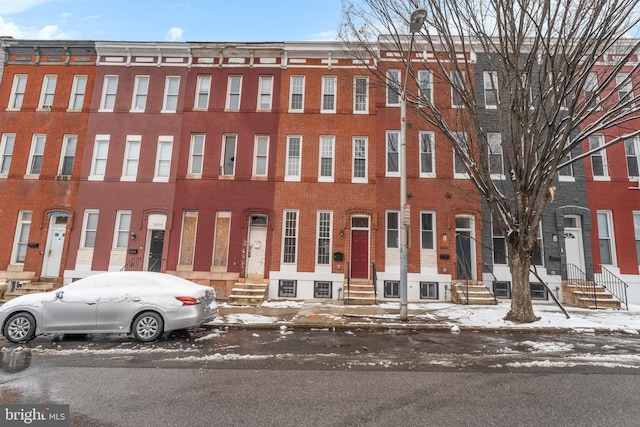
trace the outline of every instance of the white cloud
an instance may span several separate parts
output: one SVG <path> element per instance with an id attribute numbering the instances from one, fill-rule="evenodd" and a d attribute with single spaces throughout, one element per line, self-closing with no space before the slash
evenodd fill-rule
<path id="1" fill-rule="evenodd" d="M 13 14 L 20 13 L 30 9 L 37 6 L 50 2 L 55 0 L 0 0 L 0 15 Z"/>
<path id="2" fill-rule="evenodd" d="M 21 27 L 11 22 L 5 21 L 0 15 L 0 36 L 10 36 L 19 39 L 37 39 L 41 40 L 70 39 L 74 39 L 74 34 L 70 32 L 66 32 L 56 25 L 47 25 L 41 28 Z"/>
<path id="3" fill-rule="evenodd" d="M 16 24 L 10 22 L 6 22 L 1 16 L 0 19 L 0 36 L 10 36 L 16 38 L 24 38 L 24 34 Z"/>
<path id="4" fill-rule="evenodd" d="M 48 25 L 38 30 L 34 38 L 39 39 L 49 40 L 58 39 L 69 39 L 73 38 L 70 33 L 63 32 L 57 25 Z"/>
<path id="5" fill-rule="evenodd" d="M 184 29 L 177 27 L 171 27 L 167 32 L 165 36 L 165 40 L 168 41 L 180 41 L 184 32 Z"/>
<path id="6" fill-rule="evenodd" d="M 338 40 L 338 38 L 337 31 L 333 30 L 335 31 L 327 31 L 314 34 L 311 34 L 307 40 L 312 41 L 334 41 Z"/>

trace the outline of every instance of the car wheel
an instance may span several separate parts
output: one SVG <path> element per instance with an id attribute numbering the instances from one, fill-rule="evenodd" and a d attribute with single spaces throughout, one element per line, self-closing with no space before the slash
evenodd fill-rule
<path id="1" fill-rule="evenodd" d="M 143 312 L 135 318 L 132 328 L 132 334 L 139 342 L 149 342 L 157 340 L 164 332 L 163 320 L 161 316 L 154 312 Z"/>
<path id="2" fill-rule="evenodd" d="M 13 343 L 27 342 L 32 340 L 35 336 L 36 324 L 34 317 L 28 313 L 24 312 L 22 313 L 16 313 L 9 318 L 5 324 L 3 333 L 7 340 Z"/>

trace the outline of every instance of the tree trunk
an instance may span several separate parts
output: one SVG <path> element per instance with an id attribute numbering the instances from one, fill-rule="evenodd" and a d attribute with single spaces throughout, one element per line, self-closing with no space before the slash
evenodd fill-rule
<path id="1" fill-rule="evenodd" d="M 511 309 L 504 319 L 518 323 L 530 323 L 541 319 L 534 314 L 531 298 L 529 275 L 531 263 L 531 253 L 518 246 L 510 245 L 509 252 L 510 256 L 512 280 Z"/>

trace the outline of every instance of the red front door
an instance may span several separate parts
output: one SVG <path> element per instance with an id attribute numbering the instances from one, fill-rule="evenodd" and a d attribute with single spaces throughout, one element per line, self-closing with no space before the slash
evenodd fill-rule
<path id="1" fill-rule="evenodd" d="M 368 274 L 369 270 L 368 263 L 369 256 L 368 251 L 369 242 L 368 241 L 368 230 L 352 230 L 351 262 L 351 277 L 357 279 L 368 279 Z"/>

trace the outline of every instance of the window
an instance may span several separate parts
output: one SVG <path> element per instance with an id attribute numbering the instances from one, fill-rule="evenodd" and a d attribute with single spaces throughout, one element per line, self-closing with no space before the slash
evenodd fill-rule
<path id="1" fill-rule="evenodd" d="M 68 176 L 72 175 L 72 171 L 75 157 L 75 153 L 77 144 L 77 135 L 65 135 L 63 140 L 60 163 L 58 174 L 62 176 Z"/>
<path id="2" fill-rule="evenodd" d="M 542 224 L 540 223 L 538 227 L 537 239 L 532 251 L 531 260 L 533 265 L 540 266 L 544 266 L 544 249 L 542 235 Z"/>
<path id="3" fill-rule="evenodd" d="M 332 299 L 332 282 L 320 282 L 316 281 L 314 284 L 314 298 L 323 298 Z"/>
<path id="4" fill-rule="evenodd" d="M 278 293 L 278 297 L 291 297 L 295 298 L 297 294 L 297 280 L 279 280 Z"/>
<path id="5" fill-rule="evenodd" d="M 10 167 L 15 140 L 16 135 L 11 133 L 4 133 L 0 142 L 0 175 L 8 175 Z"/>
<path id="6" fill-rule="evenodd" d="M 489 153 L 489 171 L 493 178 L 504 179 L 504 169 L 502 145 L 501 133 L 487 133 L 487 142 Z"/>
<path id="7" fill-rule="evenodd" d="M 289 112 L 302 112 L 304 108 L 304 100 L 305 78 L 304 76 L 291 76 L 290 85 L 290 101 Z"/>
<path id="8" fill-rule="evenodd" d="M 399 298 L 399 281 L 391 281 L 385 280 L 384 283 L 384 297 L 387 298 Z"/>
<path id="9" fill-rule="evenodd" d="M 173 141 L 173 136 L 159 136 L 157 151 L 155 172 L 154 173 L 154 182 L 168 182 L 170 171 Z"/>
<path id="10" fill-rule="evenodd" d="M 259 81 L 259 89 L 258 106 L 258 110 L 271 110 L 272 104 L 273 82 L 273 76 L 260 76 Z"/>
<path id="11" fill-rule="evenodd" d="M 399 176 L 399 138 L 400 134 L 399 131 L 386 131 L 386 145 L 387 149 L 386 164 L 386 176 Z"/>
<path id="12" fill-rule="evenodd" d="M 420 282 L 420 299 L 427 299 L 436 300 L 439 298 L 439 294 L 438 283 L 434 282 Z"/>
<path id="13" fill-rule="evenodd" d="M 596 93 L 598 86 L 598 79 L 596 73 L 589 73 L 585 81 L 584 86 L 584 91 L 585 103 L 589 109 L 594 109 L 599 108 L 599 103 L 600 101 Z"/>
<path id="14" fill-rule="evenodd" d="M 428 70 L 420 70 L 418 73 L 418 78 L 420 93 L 420 103 L 423 105 L 429 104 L 433 104 L 433 81 L 432 72 Z"/>
<path id="15" fill-rule="evenodd" d="M 226 106 L 226 110 L 239 110 L 240 106 L 242 76 L 229 76 L 228 81 L 227 99 Z"/>
<path id="16" fill-rule="evenodd" d="M 336 86 L 337 78 L 334 76 L 324 76 L 322 80 L 322 99 L 321 112 L 326 113 L 336 113 Z"/>
<path id="17" fill-rule="evenodd" d="M 149 85 L 149 76 L 136 76 L 134 86 L 134 94 L 133 92 L 131 111 L 134 112 L 144 112 L 146 107 Z"/>
<path id="18" fill-rule="evenodd" d="M 465 92 L 466 88 L 464 76 L 461 71 L 453 71 L 451 74 L 451 78 L 452 84 L 451 88 L 452 102 L 452 107 L 463 107 L 463 100 L 460 92 Z"/>
<path id="19" fill-rule="evenodd" d="M 14 239 L 13 252 L 11 259 L 11 264 L 24 264 L 28 245 L 32 215 L 32 211 L 19 211 L 15 237 Z"/>
<path id="20" fill-rule="evenodd" d="M 608 169 L 606 157 L 606 149 L 602 149 L 598 151 L 591 154 L 592 171 L 594 179 L 608 177 Z M 604 135 L 593 135 L 589 137 L 589 149 L 592 150 L 604 146 Z"/>
<path id="21" fill-rule="evenodd" d="M 222 163 L 221 166 L 221 175 L 228 176 L 233 176 L 235 171 L 236 144 L 237 135 L 224 135 L 223 150 L 221 158 Z"/>
<path id="22" fill-rule="evenodd" d="M 98 211 L 92 210 L 86 210 L 84 215 L 83 228 L 81 239 L 81 248 L 93 248 L 95 244 L 97 230 L 98 218 Z"/>
<path id="23" fill-rule="evenodd" d="M 321 136 L 320 139 L 319 171 L 319 181 L 328 182 L 333 182 L 334 178 L 334 146 L 335 136 Z"/>
<path id="24" fill-rule="evenodd" d="M 229 242 L 230 230 L 231 212 L 225 211 L 221 211 L 216 213 L 216 219 L 214 243 L 213 266 L 216 267 L 222 267 L 226 269 L 228 262 Z"/>
<path id="25" fill-rule="evenodd" d="M 90 177 L 88 178 L 91 180 L 100 180 L 104 179 L 106 168 L 107 159 L 109 144 L 109 135 L 96 135 L 96 138 L 92 160 Z"/>
<path id="26" fill-rule="evenodd" d="M 198 75 L 197 81 L 195 101 L 194 109 L 200 109 L 204 110 L 208 109 L 210 93 L 211 80 L 211 76 L 207 75 Z"/>
<path id="27" fill-rule="evenodd" d="M 21 109 L 24 98 L 26 87 L 27 79 L 27 75 L 15 75 L 14 78 L 10 96 L 9 100 L 8 109 L 13 109 L 17 110 Z"/>
<path id="28" fill-rule="evenodd" d="M 126 140 L 123 169 L 121 181 L 136 181 L 140 154 L 141 140 L 141 135 L 128 135 Z"/>
<path id="29" fill-rule="evenodd" d="M 117 211 L 116 216 L 116 227 L 113 245 L 114 249 L 126 249 L 128 246 L 129 235 L 131 222 L 131 211 L 126 211 Z"/>
<path id="30" fill-rule="evenodd" d="M 269 140 L 269 136 L 263 135 L 256 135 L 255 139 L 254 148 L 254 153 L 253 176 L 259 177 L 266 177 L 268 170 L 268 160 Z"/>
<path id="31" fill-rule="evenodd" d="M 53 105 L 54 97 L 56 88 L 57 80 L 57 75 L 45 75 L 43 80 L 43 84 L 40 99 L 38 106 L 39 109 L 50 109 Z"/>
<path id="32" fill-rule="evenodd" d="M 355 76 L 354 79 L 354 113 L 368 113 L 368 77 L 360 76 Z"/>
<path id="33" fill-rule="evenodd" d="M 87 82 L 87 75 L 75 75 L 74 78 L 70 97 L 69 106 L 69 110 L 81 110 L 83 107 L 86 90 Z"/>
<path id="34" fill-rule="evenodd" d="M 367 181 L 368 168 L 367 161 L 367 146 L 368 141 L 366 137 L 353 137 L 353 163 L 352 182 L 366 183 Z"/>
<path id="35" fill-rule="evenodd" d="M 507 263 L 507 248 L 505 238 L 496 221 L 494 217 L 492 222 L 492 226 L 491 230 L 492 234 L 493 254 L 493 264 L 506 265 Z"/>
<path id="36" fill-rule="evenodd" d="M 191 136 L 190 153 L 188 171 L 189 175 L 201 175 L 203 170 L 203 160 L 204 152 L 205 134 L 192 134 Z"/>
<path id="37" fill-rule="evenodd" d="M 494 281 L 493 284 L 493 292 L 495 297 L 499 299 L 511 299 L 511 291 L 510 282 L 502 282 Z"/>
<path id="38" fill-rule="evenodd" d="M 537 283 L 531 282 L 530 285 L 531 299 L 534 300 L 546 300 L 548 299 L 547 290 L 545 286 L 541 283 Z"/>
<path id="39" fill-rule="evenodd" d="M 435 177 L 435 170 L 434 147 L 434 132 L 420 132 L 419 136 L 420 140 L 420 177 Z"/>
<path id="40" fill-rule="evenodd" d="M 399 219 L 400 215 L 400 211 L 386 211 L 386 248 L 393 249 L 400 248 L 399 243 L 400 221 Z"/>
<path id="41" fill-rule="evenodd" d="M 614 249 L 613 242 L 613 230 L 612 213 L 609 211 L 598 211 L 597 214 L 599 243 L 601 263 L 609 265 L 615 265 Z"/>
<path id="42" fill-rule="evenodd" d="M 635 236 L 636 248 L 637 260 L 639 267 L 640 265 L 640 212 L 633 212 L 634 232 Z"/>
<path id="43" fill-rule="evenodd" d="M 635 138 L 628 138 L 624 140 L 626 154 L 628 173 L 629 179 L 635 179 L 637 180 L 640 176 L 640 172 L 639 168 L 640 162 L 640 153 L 638 141 L 638 138 L 634 137 Z"/>
<path id="44" fill-rule="evenodd" d="M 282 262 L 286 264 L 296 264 L 298 227 L 297 223 L 298 219 L 298 211 L 295 211 L 284 211 L 283 232 L 283 247 Z"/>
<path id="45" fill-rule="evenodd" d="M 621 73 L 616 76 L 616 83 L 620 104 L 624 108 L 629 108 L 633 107 L 633 97 L 632 86 L 629 74 L 625 73 Z"/>
<path id="46" fill-rule="evenodd" d="M 27 170 L 27 175 L 39 175 L 42 168 L 42 164 L 44 156 L 44 152 L 46 139 L 46 135 L 36 134 L 33 135 Z"/>
<path id="47" fill-rule="evenodd" d="M 177 110 L 180 80 L 180 76 L 168 76 L 166 78 L 163 105 L 162 112 L 176 112 Z"/>
<path id="48" fill-rule="evenodd" d="M 499 87 L 498 84 L 498 74 L 494 71 L 484 71 L 483 74 L 484 89 L 484 93 L 485 107 L 489 109 L 493 109 L 497 108 L 498 94 Z"/>
<path id="49" fill-rule="evenodd" d="M 435 249 L 435 212 L 421 212 L 421 249 Z"/>
<path id="50" fill-rule="evenodd" d="M 198 213 L 197 211 L 184 211 L 183 215 L 181 239 L 180 244 L 180 248 L 179 265 L 193 265 L 194 259 L 197 229 Z"/>
<path id="51" fill-rule="evenodd" d="M 317 213 L 317 265 L 330 265 L 331 253 L 331 239 L 332 217 L 332 212 L 321 211 Z"/>
<path id="52" fill-rule="evenodd" d="M 387 106 L 400 106 L 400 79 L 401 75 L 400 70 L 395 69 L 387 70 L 386 77 L 387 102 Z"/>
<path id="53" fill-rule="evenodd" d="M 100 111 L 111 112 L 114 110 L 115 103 L 118 83 L 118 76 L 111 75 L 107 75 L 104 77 L 103 90 L 102 97 L 100 107 Z"/>
<path id="54" fill-rule="evenodd" d="M 301 136 L 289 136 L 287 140 L 287 151 L 285 180 L 292 181 L 300 181 L 301 173 Z"/>
<path id="55" fill-rule="evenodd" d="M 465 160 L 459 155 L 454 151 L 454 170 L 456 178 L 464 178 L 468 177 L 468 173 L 465 166 Z M 468 156 L 469 150 L 467 135 L 465 132 L 454 132 L 454 137 L 458 146 L 462 151 L 464 153 Z"/>
<path id="56" fill-rule="evenodd" d="M 562 181 L 573 181 L 574 179 L 573 164 L 569 164 L 563 167 L 558 170 L 559 179 Z M 568 153 L 563 159 L 561 162 L 566 162 L 571 160 L 571 153 Z"/>

